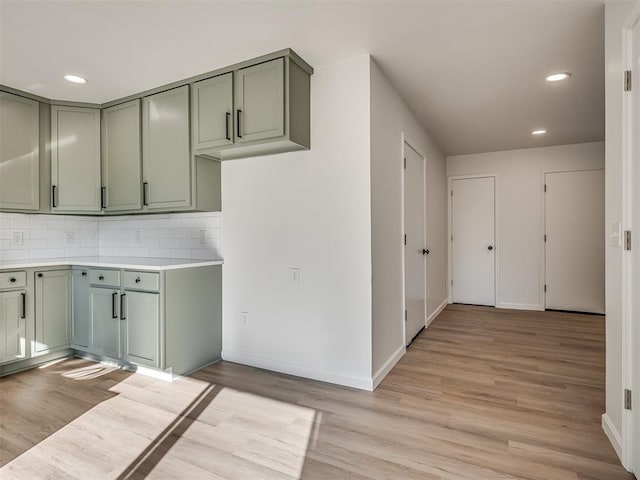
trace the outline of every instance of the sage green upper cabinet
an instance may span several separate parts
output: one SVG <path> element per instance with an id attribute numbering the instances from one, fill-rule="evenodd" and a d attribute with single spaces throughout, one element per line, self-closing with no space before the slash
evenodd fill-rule
<path id="1" fill-rule="evenodd" d="M 102 150 L 103 206 L 106 212 L 113 212 L 133 210 L 138 210 L 142 208 L 142 197 L 141 134 L 141 124 L 140 99 L 131 101 L 102 110 Z"/>
<path id="2" fill-rule="evenodd" d="M 194 139 L 193 146 L 195 155 L 224 160 L 310 149 L 310 79 L 313 69 L 294 53 L 288 49 L 281 57 L 266 59 L 253 65 L 241 66 L 233 71 L 233 120 L 228 132 L 233 142 L 228 141 L 222 134 L 227 132 L 222 130 L 224 123 L 219 124 L 216 137 L 221 143 L 208 143 L 199 140 L 207 137 L 200 132 L 210 131 L 210 120 L 202 115 L 203 109 L 220 120 L 225 112 L 219 107 L 215 107 L 213 102 L 198 101 L 198 113 L 194 112 L 192 119 L 193 127 L 198 136 Z M 193 83 L 194 93 L 200 84 L 214 87 L 205 82 L 222 81 L 217 77 Z"/>
<path id="3" fill-rule="evenodd" d="M 193 145 L 195 150 L 203 149 L 233 144 L 233 73 L 229 73 L 204 80 L 192 84 L 192 103 Z"/>
<path id="4" fill-rule="evenodd" d="M 52 145 L 51 170 L 52 212 L 101 212 L 100 129 L 100 109 L 60 106 L 52 106 L 51 137 Z"/>
<path id="5" fill-rule="evenodd" d="M 4 92 L 0 92 L 0 210 L 8 209 L 15 210 L 39 210 L 39 102 Z"/>
<path id="6" fill-rule="evenodd" d="M 70 331 L 72 310 L 71 279 L 71 271 L 67 269 L 41 272 L 36 272 L 35 285 L 35 331 L 32 355 L 49 353 L 70 346 Z"/>
<path id="7" fill-rule="evenodd" d="M 144 202 L 149 210 L 158 209 L 168 210 L 189 207 L 191 203 L 191 163 L 189 121 L 189 86 L 184 86 L 143 98 L 143 171 L 144 175 L 143 194 Z"/>
<path id="8" fill-rule="evenodd" d="M 235 136 L 237 142 L 244 143 L 278 137 L 284 135 L 284 58 L 273 60 L 236 71 L 236 129 Z"/>

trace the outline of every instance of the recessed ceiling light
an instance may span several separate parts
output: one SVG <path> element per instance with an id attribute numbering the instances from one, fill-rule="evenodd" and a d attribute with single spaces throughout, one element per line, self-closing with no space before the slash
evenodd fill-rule
<path id="1" fill-rule="evenodd" d="M 543 135 L 547 133 L 547 130 L 545 129 L 536 129 L 531 132 L 532 135 L 536 136 Z"/>
<path id="2" fill-rule="evenodd" d="M 571 76 L 571 74 L 567 72 L 560 72 L 558 73 L 554 73 L 549 75 L 544 79 L 548 82 L 556 82 L 561 81 L 567 79 Z"/>
<path id="3" fill-rule="evenodd" d="M 80 84 L 84 84 L 88 81 L 84 78 L 76 75 L 68 74 L 64 76 L 64 79 L 72 83 Z"/>

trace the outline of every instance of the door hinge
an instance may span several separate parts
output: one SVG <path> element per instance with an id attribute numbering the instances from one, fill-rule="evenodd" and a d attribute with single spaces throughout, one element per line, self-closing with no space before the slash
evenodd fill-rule
<path id="1" fill-rule="evenodd" d="M 406 247 L 407 243 L 407 236 L 408 235 L 404 234 L 404 244 Z"/>
<path id="2" fill-rule="evenodd" d="M 451 282 L 451 286 L 453 286 L 454 282 L 452 278 Z"/>
<path id="3" fill-rule="evenodd" d="M 547 240 L 547 234 L 544 234 L 544 241 L 546 244 Z"/>
<path id="4" fill-rule="evenodd" d="M 632 391 L 629 389 L 625 389 L 624 394 L 624 408 L 627 410 L 632 410 Z"/>
<path id="5" fill-rule="evenodd" d="M 408 313 L 406 309 L 405 311 L 405 322 L 409 321 L 408 320 Z"/>
<path id="6" fill-rule="evenodd" d="M 632 71 L 627 69 L 624 73 L 624 91 L 631 91 L 632 89 Z"/>
<path id="7" fill-rule="evenodd" d="M 632 238 L 631 231 L 627 229 L 624 233 L 624 246 L 625 250 L 630 251 L 632 250 Z"/>
<path id="8" fill-rule="evenodd" d="M 544 287 L 544 291 L 546 294 L 547 290 L 547 286 L 545 283 Z"/>
<path id="9" fill-rule="evenodd" d="M 407 167 L 407 160 L 405 156 L 404 161 L 404 169 L 408 168 Z"/>
<path id="10" fill-rule="evenodd" d="M 453 242 L 453 235 L 451 235 L 451 242 Z"/>
<path id="11" fill-rule="evenodd" d="M 450 196 L 453 197 L 454 195 L 453 189 L 450 193 Z"/>
<path id="12" fill-rule="evenodd" d="M 546 194 L 547 190 L 547 186 L 548 185 L 544 184 L 544 191 Z"/>

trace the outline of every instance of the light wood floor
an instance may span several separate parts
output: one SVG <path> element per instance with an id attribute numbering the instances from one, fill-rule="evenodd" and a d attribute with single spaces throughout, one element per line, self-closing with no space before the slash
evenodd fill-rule
<path id="1" fill-rule="evenodd" d="M 604 318 L 572 314 L 519 312 L 451 305 L 412 345 L 405 356 L 373 394 L 222 362 L 172 384 L 74 359 L 0 380 L 0 479 L 245 479 L 446 479 L 450 480 L 529 479 L 593 479 L 610 480 L 634 478 L 623 470 L 599 425 L 604 405 Z"/>

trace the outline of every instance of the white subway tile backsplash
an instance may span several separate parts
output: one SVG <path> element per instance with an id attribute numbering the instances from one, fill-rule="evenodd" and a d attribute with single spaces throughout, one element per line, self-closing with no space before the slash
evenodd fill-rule
<path id="1" fill-rule="evenodd" d="M 0 213 L 0 259 L 15 260 L 86 256 L 124 256 L 199 259 L 222 258 L 221 226 L 222 222 L 221 212 L 198 212 L 154 215 L 92 217 Z M 16 231 L 22 233 L 23 245 L 17 245 L 13 242 Z M 67 242 L 67 233 L 73 237 L 72 243 Z"/>

